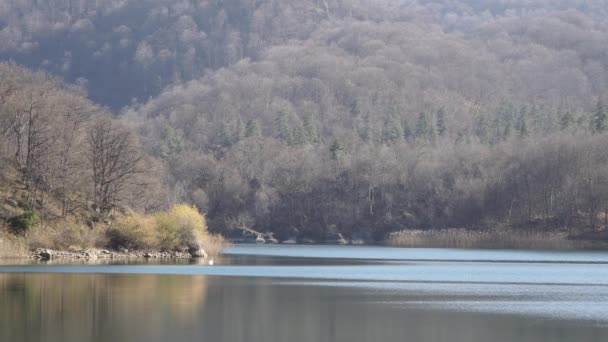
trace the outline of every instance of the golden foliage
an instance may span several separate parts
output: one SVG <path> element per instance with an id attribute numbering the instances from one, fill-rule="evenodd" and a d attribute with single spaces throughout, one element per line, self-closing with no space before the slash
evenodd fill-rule
<path id="1" fill-rule="evenodd" d="M 161 249 L 172 250 L 181 247 L 189 247 L 198 248 L 202 242 L 203 237 L 207 234 L 207 227 L 206 220 L 203 214 L 199 213 L 197 209 L 188 205 L 182 204 L 172 206 L 169 211 L 159 213 L 155 215 L 159 234 L 159 246 Z"/>
<path id="2" fill-rule="evenodd" d="M 133 212 L 128 215 L 121 217 L 115 221 L 115 225 L 112 229 L 108 230 L 108 237 L 112 246 L 121 246 L 130 249 L 145 249 L 157 247 L 159 239 L 157 223 L 155 218 L 151 216 L 135 212 Z"/>

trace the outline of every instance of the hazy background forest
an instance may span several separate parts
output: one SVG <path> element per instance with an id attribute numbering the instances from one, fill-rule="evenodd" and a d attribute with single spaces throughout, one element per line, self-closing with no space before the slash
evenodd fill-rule
<path id="1" fill-rule="evenodd" d="M 608 111 L 602 99 L 608 99 L 608 1 L 560 0 L 209 0 L 0 0 L 0 58 L 7 61 L 0 68 L 0 150 L 6 161 L 13 159 L 36 194 L 62 198 L 67 210 L 93 202 L 104 211 L 118 206 L 150 211 L 181 202 L 191 203 L 207 214 L 210 230 L 230 235 L 244 226 L 286 238 L 321 238 L 334 233 L 383 239 L 389 232 L 409 229 L 509 227 L 513 229 L 574 230 L 579 232 L 605 229 L 608 222 Z M 104 134 L 124 140 L 114 159 L 120 166 L 119 181 L 99 189 L 95 158 Z"/>

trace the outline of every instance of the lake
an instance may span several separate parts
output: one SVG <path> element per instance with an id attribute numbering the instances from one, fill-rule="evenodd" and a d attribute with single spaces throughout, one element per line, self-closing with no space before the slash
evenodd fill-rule
<path id="1" fill-rule="evenodd" d="M 438 342 L 517 341 L 608 341 L 608 251 L 526 251 L 504 250 L 416 249 L 358 246 L 236 245 L 230 249 L 211 266 L 202 261 L 174 261 L 161 263 L 157 260 L 133 262 L 62 264 L 67 261 L 55 261 L 45 264 L 32 261 L 16 265 L 14 261 L 4 260 L 0 266 L 0 341 L 248 341 L 257 342 L 286 341 L 434 341 Z"/>

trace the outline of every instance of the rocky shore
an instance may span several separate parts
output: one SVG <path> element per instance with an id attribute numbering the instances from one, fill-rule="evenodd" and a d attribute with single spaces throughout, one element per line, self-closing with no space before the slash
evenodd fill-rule
<path id="1" fill-rule="evenodd" d="M 191 252 L 183 251 L 166 252 L 154 251 L 132 251 L 126 250 L 118 251 L 114 251 L 103 249 L 89 249 L 77 251 L 63 251 L 41 248 L 30 253 L 29 257 L 35 259 L 45 261 L 45 260 L 62 259 L 79 259 L 84 260 L 107 259 L 136 259 L 140 258 L 151 259 L 181 259 L 202 258 L 206 258 L 207 254 L 203 250 L 199 250 Z"/>

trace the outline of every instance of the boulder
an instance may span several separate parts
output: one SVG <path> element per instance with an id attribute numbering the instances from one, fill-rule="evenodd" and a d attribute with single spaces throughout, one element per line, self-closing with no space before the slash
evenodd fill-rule
<path id="1" fill-rule="evenodd" d="M 190 252 L 191 257 L 200 258 L 207 258 L 208 256 L 204 249 L 201 248 Z"/>
<path id="2" fill-rule="evenodd" d="M 41 260 L 48 260 L 52 259 L 54 254 L 53 251 L 46 249 L 38 249 L 35 255 L 35 257 L 40 259 Z"/>
<path id="3" fill-rule="evenodd" d="M 267 233 L 265 237 L 265 242 L 268 243 L 273 244 L 277 244 L 279 242 L 273 235 L 273 233 Z"/>

